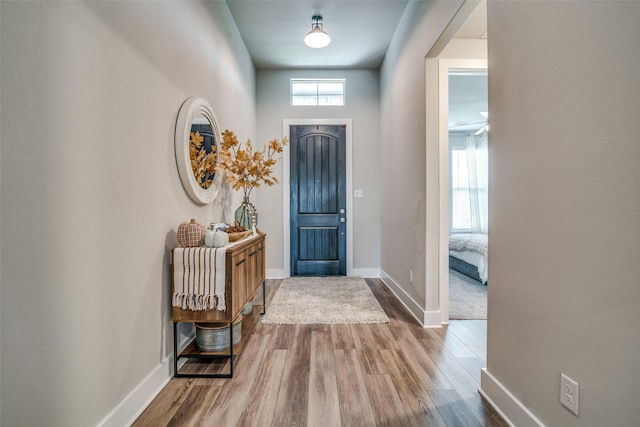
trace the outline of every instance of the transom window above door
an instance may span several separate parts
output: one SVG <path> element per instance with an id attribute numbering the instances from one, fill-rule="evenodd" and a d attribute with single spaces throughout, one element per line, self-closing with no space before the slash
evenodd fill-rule
<path id="1" fill-rule="evenodd" d="M 291 79 L 290 83 L 291 105 L 296 106 L 341 106 L 345 105 L 345 79 Z"/>

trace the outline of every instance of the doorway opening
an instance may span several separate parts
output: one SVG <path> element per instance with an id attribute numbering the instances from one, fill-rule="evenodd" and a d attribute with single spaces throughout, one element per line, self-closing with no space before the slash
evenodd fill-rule
<path id="1" fill-rule="evenodd" d="M 427 265 L 431 265 L 431 275 L 427 277 L 427 293 L 432 296 L 438 319 L 438 324 L 446 324 L 449 320 L 449 238 L 451 234 L 452 215 L 451 211 L 452 187 L 449 136 L 449 74 L 476 74 L 487 73 L 487 59 L 445 59 L 435 58 L 427 59 L 428 82 L 430 90 L 438 95 L 427 98 L 433 103 L 427 106 L 436 111 L 427 116 L 427 124 L 431 123 L 431 129 L 427 134 L 427 198 L 439 200 L 428 214 L 439 220 L 427 223 Z M 481 120 L 466 120 L 470 122 L 481 121 L 484 127 L 484 117 L 479 112 L 485 113 L 487 109 L 474 112 Z"/>
<path id="2" fill-rule="evenodd" d="M 487 309 L 488 249 L 488 101 L 488 86 L 487 71 L 479 69 L 448 69 L 448 101 L 449 217 L 448 255 L 449 267 L 449 319 L 486 319 Z"/>

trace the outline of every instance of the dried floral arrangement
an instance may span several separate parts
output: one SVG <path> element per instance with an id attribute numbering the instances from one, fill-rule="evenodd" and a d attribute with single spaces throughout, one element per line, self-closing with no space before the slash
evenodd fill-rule
<path id="1" fill-rule="evenodd" d="M 281 154 L 288 141 L 285 136 L 281 142 L 276 139 L 272 140 L 260 151 L 254 152 L 250 139 L 244 145 L 240 144 L 235 134 L 231 131 L 225 130 L 222 134 L 222 140 L 219 153 L 220 161 L 215 170 L 226 174 L 226 181 L 236 190 L 243 189 L 244 197 L 248 198 L 252 189 L 260 187 L 261 183 L 271 186 L 279 182 L 276 178 L 272 176 L 274 167 L 279 159 L 275 158 L 276 154 Z"/>
<path id="2" fill-rule="evenodd" d="M 208 189 L 214 181 L 214 176 L 216 168 L 216 153 L 217 149 L 216 145 L 212 144 L 208 151 L 204 142 L 204 137 L 198 132 L 190 132 L 190 144 L 189 148 L 191 165 L 196 182 L 204 189 Z"/>

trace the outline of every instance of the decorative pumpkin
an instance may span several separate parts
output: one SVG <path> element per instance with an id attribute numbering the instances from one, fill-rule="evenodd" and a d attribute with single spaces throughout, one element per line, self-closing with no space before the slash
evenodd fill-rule
<path id="1" fill-rule="evenodd" d="M 217 248 L 222 247 L 223 247 L 229 243 L 229 237 L 228 233 L 219 230 L 215 230 L 213 233 L 212 240 L 212 246 Z"/>
<path id="2" fill-rule="evenodd" d="M 177 233 L 177 237 L 178 243 L 180 247 L 194 247 L 201 246 L 205 237 L 205 226 L 193 219 L 189 222 L 185 222 L 181 223 L 178 227 Z"/>
<path id="3" fill-rule="evenodd" d="M 204 245 L 208 247 L 214 247 L 213 240 L 216 230 L 209 227 L 206 231 L 204 241 Z"/>

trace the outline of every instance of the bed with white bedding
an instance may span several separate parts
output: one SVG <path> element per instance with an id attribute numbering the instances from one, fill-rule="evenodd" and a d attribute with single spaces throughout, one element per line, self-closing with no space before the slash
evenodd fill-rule
<path id="1" fill-rule="evenodd" d="M 485 284 L 487 283 L 488 275 L 488 252 L 487 235 L 483 234 L 470 233 L 450 234 L 449 241 L 449 264 L 451 268 Z"/>

